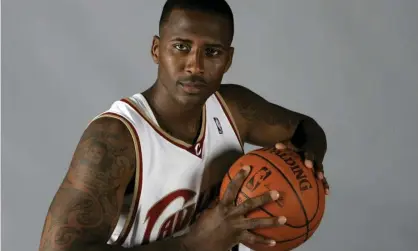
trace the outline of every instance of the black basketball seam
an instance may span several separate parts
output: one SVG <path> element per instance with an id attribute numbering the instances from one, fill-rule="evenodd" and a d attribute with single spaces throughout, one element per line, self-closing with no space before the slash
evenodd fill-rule
<path id="1" fill-rule="evenodd" d="M 312 223 L 315 219 L 317 214 L 318 214 L 319 204 L 319 188 L 318 181 L 319 180 L 315 179 L 316 189 L 317 195 L 318 193 L 316 204 L 317 205 L 316 208 L 315 212 L 310 220 L 308 220 L 308 225 Z M 307 226 L 306 224 L 298 226 L 292 225 L 288 223 L 285 223 L 284 225 L 289 227 L 298 229 L 299 228 L 303 228 Z M 258 208 L 268 215 L 272 217 L 276 217 L 274 215 L 270 213 L 267 209 L 264 208 L 264 206 L 262 206 Z M 227 175 L 230 181 L 232 180 L 231 173 L 230 175 L 229 171 L 228 169 Z M 241 191 L 240 193 L 242 193 L 248 199 L 251 197 L 247 195 L 247 194 Z M 238 198 L 239 192 L 236 199 L 235 197 L 235 204 L 236 206 L 236 201 Z M 258 156 L 260 156 L 256 154 L 252 154 Z"/>
<path id="2" fill-rule="evenodd" d="M 234 203 L 236 207 L 237 205 L 237 201 L 239 194 L 239 192 L 235 198 L 234 199 Z M 232 180 L 232 178 L 229 172 L 229 171 L 228 169 L 227 176 L 228 177 L 231 182 Z"/>
<path id="3" fill-rule="evenodd" d="M 305 242 L 308 238 L 309 228 L 309 220 L 307 216 L 306 209 L 305 209 L 301 199 L 297 193 L 297 192 L 289 180 L 279 168 L 269 160 L 266 158 L 256 153 L 248 153 L 248 155 L 254 155 L 259 157 L 263 159 L 269 163 L 271 165 L 278 170 L 285 180 L 287 181 L 291 188 L 294 192 L 298 200 L 304 214 L 305 218 L 307 231 L 306 230 Z"/>
<path id="4" fill-rule="evenodd" d="M 313 217 L 311 218 L 313 219 L 307 220 L 308 224 L 304 224 L 299 226 L 292 225 L 288 223 L 286 223 L 283 225 L 296 229 L 303 228 L 310 224 L 315 218 L 316 215 L 318 211 L 319 205 L 319 195 L 317 198 L 317 207 Z M 271 214 L 268 210 L 263 207 L 265 206 L 262 206 L 257 208 L 263 211 L 263 212 L 272 217 L 276 217 L 275 216 Z M 232 178 L 228 170 L 227 175 L 230 181 L 232 181 Z M 251 197 L 241 191 L 240 193 L 242 193 L 247 199 Z M 237 205 L 236 202 L 237 198 L 238 200 L 239 192 L 237 196 L 235 199 L 235 205 Z M 319 189 L 317 181 L 316 182 L 317 187 L 317 191 L 318 193 Z M 293 188 L 292 185 L 291 188 Z M 309 228 L 308 229 L 309 231 Z"/>
<path id="5" fill-rule="evenodd" d="M 305 224 L 298 226 L 292 225 L 288 223 L 285 223 L 284 225 L 294 229 L 305 228 L 306 226 Z M 265 210 L 264 206 L 260 206 L 262 207 L 259 207 L 260 210 L 264 212 L 268 215 L 272 217 L 277 217 L 271 213 L 266 209 Z M 251 197 L 249 196 L 245 193 L 241 191 L 240 193 L 242 194 L 248 199 Z M 310 221 L 309 223 L 311 223 Z"/>
<path id="6" fill-rule="evenodd" d="M 310 224 L 315 218 L 319 210 L 319 200 L 320 202 L 319 196 L 320 198 L 319 192 L 319 188 L 318 181 L 315 176 L 316 191 L 317 197 L 317 206 L 315 212 L 310 220 L 308 220 L 308 224 Z M 314 174 L 315 175 L 314 171 L 312 171 Z"/>
<path id="7" fill-rule="evenodd" d="M 277 240 L 276 241 L 275 239 L 276 243 L 281 244 L 287 242 L 293 241 L 301 237 L 305 236 L 305 238 L 304 242 L 306 242 L 307 239 L 305 235 L 307 234 L 306 233 L 302 234 L 291 239 L 279 240 L 281 241 Z M 312 226 L 312 230 L 310 230 L 310 233 L 311 231 L 313 235 L 314 228 L 315 229 L 320 225 L 321 221 L 319 221 L 314 225 Z M 248 230 L 246 230 L 255 235 L 261 235 L 257 233 L 250 229 Z M 309 232 L 308 231 L 308 236 L 309 234 Z M 279 226 L 278 228 L 280 228 Z"/>
<path id="8" fill-rule="evenodd" d="M 311 223 L 315 218 L 319 210 L 320 196 L 319 190 L 319 186 L 317 178 L 316 179 L 315 175 L 314 173 L 316 187 L 317 193 L 316 192 L 317 196 L 317 205 L 316 210 L 311 220 L 309 220 L 309 223 Z"/>
<path id="9" fill-rule="evenodd" d="M 278 243 L 280 244 L 283 243 L 293 241 L 299 238 L 304 236 L 305 235 L 307 234 L 302 234 L 298 236 L 291 239 L 280 240 L 279 242 L 279 240 L 275 240 L 277 244 Z M 246 230 L 255 235 L 261 235 L 257 233 L 250 229 L 248 230 Z M 319 222 L 315 224 L 312 228 L 313 229 L 314 229 L 320 225 L 320 220 Z M 306 236 L 304 242 L 306 242 Z M 311 232 L 314 230 L 310 230 Z M 309 231 L 308 234 L 309 236 Z"/>
<path id="10" fill-rule="evenodd" d="M 281 240 L 280 241 L 274 240 L 278 243 L 281 244 L 287 242 L 293 241 L 305 235 L 305 238 L 304 243 L 307 239 L 307 235 L 309 235 L 309 231 L 311 231 L 310 229 L 307 233 L 303 234 L 300 235 L 291 239 Z M 273 217 L 276 217 L 262 207 L 260 207 L 261 210 L 267 214 Z M 306 226 L 304 225 L 300 227 L 294 227 L 286 223 L 285 222 L 285 226 L 288 226 L 292 228 L 301 228 Z M 235 203 L 240 193 L 241 193 L 248 198 L 250 198 L 248 195 L 241 191 L 242 192 L 238 193 L 236 200 L 235 198 Z M 315 229 L 321 222 L 322 221 L 318 221 L 318 223 L 313 226 L 312 225 L 312 229 Z M 227 177 L 228 177 L 231 182 L 232 180 L 232 178 L 229 171 L 227 173 Z M 255 235 L 259 235 L 250 229 L 248 229 L 249 232 Z M 282 173 L 281 173 L 282 175 L 284 174 Z M 290 187 L 293 188 L 293 186 Z M 308 222 L 311 223 L 311 222 L 312 221 Z M 306 228 L 309 229 L 309 228 L 310 227 Z M 257 156 L 259 156 L 258 154 Z M 318 204 L 319 206 L 319 203 Z"/>

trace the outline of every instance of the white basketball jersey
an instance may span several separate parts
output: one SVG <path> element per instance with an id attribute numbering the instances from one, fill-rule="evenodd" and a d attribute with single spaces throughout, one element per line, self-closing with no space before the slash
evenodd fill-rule
<path id="1" fill-rule="evenodd" d="M 202 124 L 200 134 L 193 145 L 184 142 L 173 137 L 161 129 L 149 105 L 143 95 L 137 94 L 113 103 L 109 110 L 99 115 L 98 117 L 108 116 L 120 119 L 129 128 L 135 143 L 137 155 L 137 162 L 134 191 L 131 197 L 126 197 L 126 202 L 131 207 L 126 212 L 122 212 L 118 222 L 108 242 L 110 244 L 117 244 L 127 247 L 137 246 L 172 236 L 176 236 L 186 232 L 194 217 L 202 208 L 206 207 L 207 200 L 219 191 L 210 189 L 220 182 L 230 166 L 243 151 L 242 144 L 234 122 L 226 105 L 218 92 L 209 97 L 202 110 Z"/>

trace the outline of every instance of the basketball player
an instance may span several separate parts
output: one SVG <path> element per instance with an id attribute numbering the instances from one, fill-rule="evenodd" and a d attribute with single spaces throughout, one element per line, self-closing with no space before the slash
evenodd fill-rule
<path id="1" fill-rule="evenodd" d="M 149 89 L 113 103 L 110 108 L 95 118 L 86 128 L 75 150 L 69 169 L 52 202 L 45 221 L 39 251 L 181 251 L 227 251 L 241 242 L 275 245 L 274 241 L 251 234 L 249 229 L 263 227 L 280 226 L 286 222 L 285 216 L 261 219 L 247 219 L 242 216 L 259 206 L 277 199 L 280 195 L 275 191 L 246 201 L 238 206 L 234 206 L 234 199 L 250 168 L 246 167 L 234 178 L 221 202 L 215 200 L 220 183 L 231 164 L 242 154 L 244 143 L 270 147 L 293 147 L 305 152 L 306 166 L 318 170 L 318 179 L 325 181 L 321 164 L 326 150 L 326 140 L 324 132 L 314 119 L 271 103 L 244 87 L 233 84 L 221 84 L 222 78 L 231 66 L 234 50 L 231 45 L 234 31 L 233 15 L 229 6 L 224 0 L 167 0 L 161 15 L 159 35 L 153 38 L 151 49 L 152 58 L 158 66 L 158 75 L 155 82 Z"/>

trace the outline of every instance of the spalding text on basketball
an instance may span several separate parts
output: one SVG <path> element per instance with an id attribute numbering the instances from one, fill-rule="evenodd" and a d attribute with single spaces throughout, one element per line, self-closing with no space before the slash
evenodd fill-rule
<path id="1" fill-rule="evenodd" d="M 299 184 L 299 188 L 301 192 L 308 190 L 312 188 L 312 186 L 307 177 L 304 171 L 304 169 L 299 166 L 292 157 L 285 152 L 275 149 L 269 149 L 269 152 L 273 153 L 279 157 L 288 165 L 289 165 Z"/>

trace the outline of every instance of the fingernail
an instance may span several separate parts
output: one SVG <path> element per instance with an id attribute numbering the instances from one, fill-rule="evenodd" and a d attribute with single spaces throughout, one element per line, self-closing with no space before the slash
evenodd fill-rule
<path id="1" fill-rule="evenodd" d="M 276 241 L 274 240 L 270 240 L 269 242 L 269 246 L 275 246 L 276 245 Z"/>
<path id="2" fill-rule="evenodd" d="M 313 164 L 311 160 L 305 160 L 305 166 L 308 168 L 313 168 Z"/>
<path id="3" fill-rule="evenodd" d="M 251 170 L 250 166 L 244 166 L 243 169 L 245 172 L 245 174 L 248 174 Z"/>
<path id="4" fill-rule="evenodd" d="M 278 223 L 281 225 L 283 225 L 287 222 L 287 218 L 283 216 L 280 216 L 278 219 Z"/>
<path id="5" fill-rule="evenodd" d="M 277 191 L 273 190 L 274 191 L 270 191 L 270 195 L 273 200 L 277 200 L 279 197 L 279 193 Z"/>
<path id="6" fill-rule="evenodd" d="M 328 195 L 329 195 L 330 192 L 329 189 L 325 189 L 325 194 Z"/>
<path id="7" fill-rule="evenodd" d="M 281 143 L 277 143 L 275 146 L 277 149 L 282 150 L 280 149 L 284 149 L 287 147 L 285 145 Z"/>
<path id="8" fill-rule="evenodd" d="M 324 176 L 322 172 L 320 172 L 318 173 L 318 177 L 321 181 L 324 177 Z"/>

